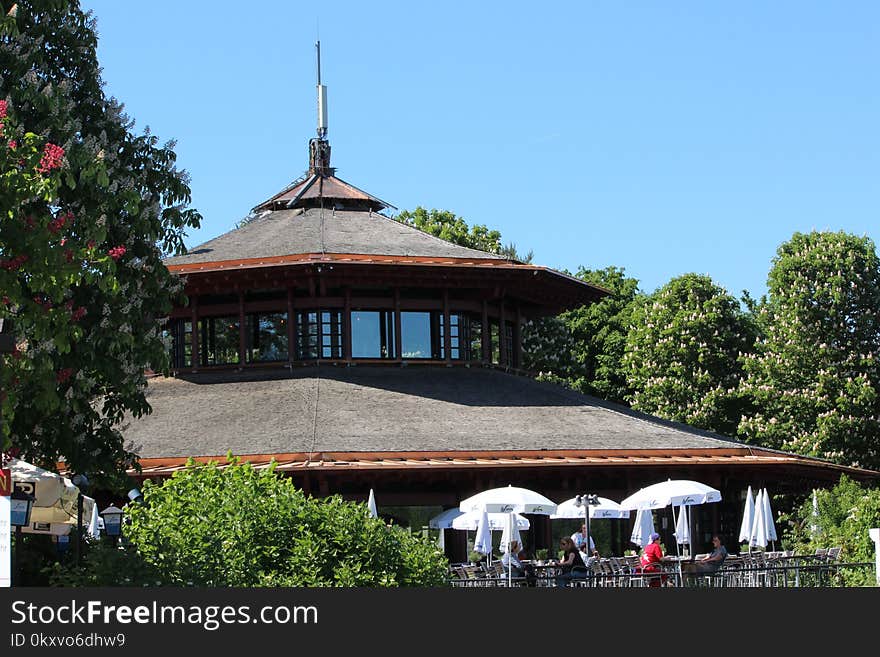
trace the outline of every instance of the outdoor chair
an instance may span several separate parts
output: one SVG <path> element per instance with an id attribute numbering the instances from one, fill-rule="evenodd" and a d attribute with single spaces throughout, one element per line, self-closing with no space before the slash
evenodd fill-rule
<path id="1" fill-rule="evenodd" d="M 842 548 L 840 547 L 833 547 L 828 549 L 826 556 L 827 561 L 832 562 L 836 562 L 839 558 Z"/>

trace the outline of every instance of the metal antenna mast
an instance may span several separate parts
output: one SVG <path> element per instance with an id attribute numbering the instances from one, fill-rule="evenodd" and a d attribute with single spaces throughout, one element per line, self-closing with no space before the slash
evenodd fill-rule
<path id="1" fill-rule="evenodd" d="M 319 139 L 324 140 L 326 137 L 328 129 L 327 112 L 327 93 L 326 86 L 321 84 L 321 71 L 320 48 L 320 40 L 316 41 L 317 65 L 317 90 L 318 112 L 318 119 L 317 134 Z"/>

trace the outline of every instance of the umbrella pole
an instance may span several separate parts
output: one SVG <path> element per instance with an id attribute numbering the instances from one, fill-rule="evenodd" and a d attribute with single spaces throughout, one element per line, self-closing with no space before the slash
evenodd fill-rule
<path id="1" fill-rule="evenodd" d="M 513 527 L 512 528 L 513 514 L 511 511 L 508 515 L 508 540 L 507 544 L 508 566 L 508 588 L 512 587 L 512 557 L 511 552 L 512 540 L 511 542 Z"/>

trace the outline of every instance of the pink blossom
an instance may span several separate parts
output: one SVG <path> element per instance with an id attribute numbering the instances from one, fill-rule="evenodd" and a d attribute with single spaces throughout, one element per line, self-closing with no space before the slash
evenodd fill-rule
<path id="1" fill-rule="evenodd" d="M 8 146 L 10 150 L 14 150 L 16 149 L 18 145 L 16 140 L 9 140 L 8 142 Z"/>
<path id="2" fill-rule="evenodd" d="M 7 101 L 3 100 L 0 100 L 0 119 L 7 117 L 8 109 Z"/>
<path id="3" fill-rule="evenodd" d="M 108 254 L 112 259 L 117 260 L 121 257 L 126 253 L 126 248 L 121 245 L 116 247 L 109 249 Z"/>
<path id="4" fill-rule="evenodd" d="M 52 170 L 59 168 L 61 164 L 64 153 L 64 149 L 59 146 L 49 143 L 44 146 L 43 154 L 37 169 L 41 173 L 47 173 Z"/>

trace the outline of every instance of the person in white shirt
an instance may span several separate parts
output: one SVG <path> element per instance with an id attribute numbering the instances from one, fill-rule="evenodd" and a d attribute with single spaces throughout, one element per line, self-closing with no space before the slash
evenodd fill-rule
<path id="1" fill-rule="evenodd" d="M 506 573 L 506 571 L 511 568 L 513 577 L 523 577 L 525 574 L 525 569 L 518 557 L 520 550 L 518 542 L 519 541 L 513 540 L 510 545 L 511 549 L 503 553 L 501 560 Z"/>
<path id="2" fill-rule="evenodd" d="M 583 524 L 580 531 L 572 534 L 571 538 L 578 550 L 585 553 L 590 554 L 595 550 L 595 545 L 591 535 L 589 538 L 589 550 L 586 549 L 587 535 L 586 525 Z"/>

